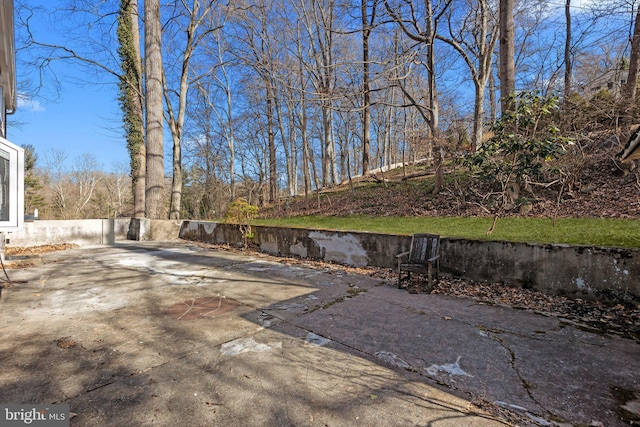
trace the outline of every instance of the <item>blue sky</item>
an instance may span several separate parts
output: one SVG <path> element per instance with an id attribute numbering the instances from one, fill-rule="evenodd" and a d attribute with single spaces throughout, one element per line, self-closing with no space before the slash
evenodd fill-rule
<path id="1" fill-rule="evenodd" d="M 87 153 L 92 154 L 103 170 L 112 172 L 118 164 L 128 168 L 128 155 L 121 128 L 121 112 L 119 106 L 116 79 L 105 74 L 86 76 L 87 70 L 71 60 L 53 62 L 50 70 L 45 70 L 42 86 L 37 97 L 19 97 L 17 112 L 8 118 L 8 139 L 18 145 L 30 144 L 34 146 L 38 159 L 39 166 L 43 166 L 53 150 L 62 150 L 66 155 L 65 167 L 71 168 L 75 160 Z M 52 8 L 64 5 L 66 0 L 28 0 L 29 6 L 40 6 L 46 9 L 36 11 L 31 21 L 32 31 L 38 40 L 54 44 L 68 45 L 67 36 L 74 37 L 62 30 L 64 23 L 57 22 L 49 12 Z M 17 76 L 19 92 L 22 83 L 27 82 L 33 87 L 39 84 L 38 70 L 21 60 L 29 58 L 29 53 L 18 50 L 17 55 Z M 16 18 L 16 46 L 20 48 L 20 37 L 24 30 L 20 24 L 20 19 Z M 61 85 L 56 91 L 50 72 L 54 72 Z"/>
<path id="2" fill-rule="evenodd" d="M 52 150 L 63 150 L 67 157 L 67 166 L 71 166 L 76 159 L 86 153 L 92 154 L 105 171 L 111 171 L 117 163 L 128 163 L 128 155 L 120 127 L 121 114 L 116 98 L 115 87 L 106 85 L 80 86 L 63 81 L 60 99 L 55 101 L 33 100 L 19 102 L 18 110 L 9 120 L 8 139 L 18 145 L 30 144 L 34 146 L 42 167 Z M 14 127 L 13 121 L 18 122 Z"/>

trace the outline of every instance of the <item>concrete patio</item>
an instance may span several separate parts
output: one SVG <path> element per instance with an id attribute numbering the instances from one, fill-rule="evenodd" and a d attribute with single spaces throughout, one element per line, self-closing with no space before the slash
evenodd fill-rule
<path id="1" fill-rule="evenodd" d="M 640 346 L 635 341 L 588 332 L 561 319 L 513 309 L 479 304 L 473 300 L 422 294 L 412 295 L 379 279 L 349 273 L 337 266 L 318 267 L 293 264 L 258 254 L 221 251 L 185 242 L 125 242 L 107 246 L 94 246 L 43 255 L 40 266 L 8 271 L 13 281 L 27 281 L 2 290 L 0 305 L 0 403 L 68 403 L 73 414 L 71 426 L 384 426 L 631 425 L 640 410 Z M 473 403 L 503 415 L 503 419 L 487 413 Z"/>

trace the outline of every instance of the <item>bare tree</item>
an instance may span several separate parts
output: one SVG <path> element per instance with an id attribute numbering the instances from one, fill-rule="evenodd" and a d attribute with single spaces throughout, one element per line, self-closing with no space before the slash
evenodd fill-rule
<path id="1" fill-rule="evenodd" d="M 640 65 L 640 8 L 638 8 L 635 19 L 629 63 L 628 75 L 626 85 L 624 92 L 625 94 L 622 104 L 624 107 L 622 114 L 622 118 L 625 123 L 631 123 L 633 116 L 633 108 L 636 102 L 637 86 L 638 72 Z"/>
<path id="2" fill-rule="evenodd" d="M 268 162 L 268 200 L 274 203 L 277 199 L 278 187 L 277 164 L 277 152 L 275 143 L 276 131 L 276 120 L 275 101 L 277 94 L 276 82 L 275 57 L 276 44 L 272 35 L 275 28 L 269 25 L 270 4 L 262 0 L 252 7 L 243 11 L 239 30 L 240 34 L 239 38 L 242 48 L 235 50 L 236 55 L 248 65 L 259 77 L 264 93 L 264 115 L 266 119 L 266 127 Z"/>
<path id="3" fill-rule="evenodd" d="M 236 200 L 235 179 L 235 140 L 234 123 L 233 108 L 232 85 L 229 74 L 227 65 L 224 59 L 224 53 L 222 33 L 217 31 L 216 35 L 217 57 L 220 74 L 216 74 L 215 78 L 219 82 L 219 86 L 223 89 L 225 95 L 226 105 L 224 125 L 227 143 L 229 151 L 229 173 L 230 201 Z"/>
<path id="4" fill-rule="evenodd" d="M 491 61 L 498 36 L 496 15 L 489 0 L 470 0 L 467 4 L 468 8 L 462 19 L 455 23 L 453 14 L 449 14 L 448 19 L 449 36 L 436 34 L 437 38 L 447 43 L 458 52 L 470 70 L 475 90 L 474 110 L 473 119 L 473 128 L 471 140 L 472 147 L 474 151 L 482 141 L 485 92 L 492 65 Z"/>
<path id="5" fill-rule="evenodd" d="M 78 157 L 70 168 L 66 167 L 67 155 L 62 149 L 56 149 L 47 154 L 46 165 L 46 175 L 44 192 L 52 209 L 53 217 L 59 219 L 76 219 L 92 217 L 91 204 L 94 200 L 95 191 L 103 176 L 100 166 L 93 155 L 86 153 Z"/>
<path id="6" fill-rule="evenodd" d="M 572 69 L 573 63 L 571 55 L 572 32 L 571 11 L 570 7 L 571 3 L 571 0 L 565 0 L 565 37 L 564 60 L 565 65 L 564 82 L 564 103 L 569 99 L 571 93 L 572 73 Z"/>
<path id="7" fill-rule="evenodd" d="M 165 218 L 164 195 L 164 154 L 163 131 L 163 75 L 161 46 L 162 40 L 160 13 L 160 0 L 144 0 L 145 22 L 145 66 L 146 76 L 145 80 L 146 98 L 146 164 L 147 168 L 146 183 L 146 209 L 147 217 L 154 219 L 160 219 Z"/>
<path id="8" fill-rule="evenodd" d="M 76 160 L 71 172 L 71 181 L 75 187 L 75 193 L 73 199 L 73 209 L 72 218 L 85 218 L 91 215 L 87 215 L 87 209 L 89 204 L 92 199 L 97 186 L 101 179 L 102 174 L 99 166 L 96 160 L 91 154 L 86 153 Z"/>
<path id="9" fill-rule="evenodd" d="M 131 180 L 126 171 L 126 166 L 123 164 L 116 164 L 113 168 L 112 172 L 105 175 L 101 181 L 102 186 L 106 195 L 106 207 L 107 216 L 116 218 L 126 213 L 130 205 L 130 194 L 128 190 L 131 186 Z"/>
<path id="10" fill-rule="evenodd" d="M 226 185 L 225 173 L 232 173 L 225 162 L 225 144 L 228 148 L 228 133 L 226 112 L 218 110 L 225 108 L 216 104 L 216 98 L 221 91 L 226 97 L 225 88 L 215 83 L 215 80 L 204 78 L 194 83 L 198 89 L 189 109 L 189 125 L 183 137 L 186 143 L 185 148 L 185 155 L 190 161 L 186 169 L 185 181 L 188 185 L 184 189 L 186 199 L 183 199 L 182 211 L 191 218 L 213 219 L 222 212 L 224 207 L 230 200 L 229 195 L 231 191 L 230 184 Z"/>
<path id="11" fill-rule="evenodd" d="M 205 1 L 202 7 L 199 0 L 192 0 L 190 4 L 185 1 L 181 2 L 188 17 L 188 22 L 186 28 L 180 30 L 170 39 L 178 43 L 179 47 L 174 50 L 180 53 L 177 89 L 171 90 L 166 83 L 168 72 L 164 70 L 164 96 L 167 109 L 167 121 L 171 133 L 173 145 L 173 169 L 169 218 L 174 219 L 179 219 L 180 215 L 183 178 L 182 166 L 182 137 L 189 89 L 192 79 L 196 80 L 201 76 L 190 76 L 192 69 L 190 65 L 196 49 L 203 39 L 220 27 L 213 25 L 211 16 L 216 0 Z M 185 43 L 181 46 L 180 41 L 182 31 L 185 36 Z M 171 94 L 177 94 L 177 108 L 174 108 L 174 98 Z M 165 69 L 169 61 L 165 61 Z M 164 32 L 168 32 L 167 25 Z"/>
<path id="12" fill-rule="evenodd" d="M 410 100 L 411 104 L 418 108 L 420 113 L 424 118 L 429 127 L 431 136 L 436 174 L 434 193 L 438 193 L 444 182 L 443 155 L 443 148 L 439 140 L 439 109 L 435 68 L 436 63 L 434 43 L 437 37 L 437 30 L 439 22 L 449 8 L 452 0 L 447 0 L 441 5 L 439 10 L 435 11 L 431 0 L 425 1 L 421 19 L 410 1 L 403 0 L 395 8 L 390 5 L 389 0 L 384 0 L 386 10 L 393 19 L 410 39 L 425 45 L 427 49 L 425 68 L 427 73 L 428 91 L 428 104 L 425 108 L 420 106 L 402 84 L 401 79 L 397 79 L 399 86 L 406 97 Z"/>
<path id="13" fill-rule="evenodd" d="M 47 176 L 46 182 L 50 189 L 47 193 L 49 200 L 49 204 L 53 212 L 55 218 L 64 219 L 71 218 L 67 208 L 67 202 L 69 190 L 68 179 L 65 168 L 65 164 L 67 157 L 66 153 L 60 149 L 56 149 L 47 154 L 46 162 Z"/>
<path id="14" fill-rule="evenodd" d="M 133 217 L 145 217 L 145 195 L 146 161 L 145 155 L 142 80 L 143 81 L 140 51 L 140 41 L 138 19 L 138 0 L 122 0 L 118 18 L 118 27 L 117 31 L 122 72 L 119 84 L 121 93 L 120 102 L 123 113 L 123 123 L 125 130 L 125 136 L 130 157 L 130 166 L 132 181 L 134 205 Z"/>
<path id="15" fill-rule="evenodd" d="M 514 12 L 514 0 L 500 0 L 499 5 L 500 46 L 500 65 L 499 67 L 500 81 L 501 109 L 502 115 L 511 108 L 508 101 L 510 96 L 515 90 L 515 63 L 514 65 L 515 45 Z M 488 72 L 491 73 L 491 67 Z"/>
<path id="16" fill-rule="evenodd" d="M 327 187 L 338 182 L 336 151 L 333 135 L 333 90 L 335 86 L 334 37 L 336 32 L 335 25 L 335 0 L 312 0 L 310 7 L 306 1 L 299 1 L 297 8 L 308 37 L 309 43 L 310 60 L 313 65 L 309 69 L 321 109 L 322 144 L 322 186 Z"/>
<path id="17" fill-rule="evenodd" d="M 307 80 L 305 74 L 305 67 L 303 51 L 303 47 L 301 33 L 301 25 L 298 21 L 296 28 L 296 36 L 297 72 L 300 85 L 299 107 L 297 113 L 297 126 L 300 132 L 302 148 L 302 163 L 303 177 L 305 196 L 305 200 L 308 204 L 308 197 L 311 190 L 311 171 L 313 163 L 312 160 L 312 154 L 308 134 L 307 95 Z"/>
<path id="18" fill-rule="evenodd" d="M 361 0 L 362 41 L 363 67 L 363 91 L 362 148 L 362 175 L 368 175 L 370 167 L 370 147 L 371 131 L 370 127 L 371 115 L 371 99 L 370 76 L 370 37 L 376 16 L 378 0 L 373 0 L 370 14 L 368 11 L 368 0 Z"/>
<path id="19" fill-rule="evenodd" d="M 134 182 L 133 189 L 135 203 L 134 216 L 145 217 L 145 158 L 143 130 L 142 91 L 142 70 L 140 54 L 140 43 L 138 19 L 138 0 L 131 0 L 94 2 L 87 0 L 74 0 L 63 7 L 47 8 L 31 8 L 26 3 L 18 4 L 17 17 L 26 36 L 21 39 L 20 51 L 29 51 L 31 58 L 29 68 L 39 70 L 40 89 L 45 89 L 45 85 L 52 80 L 59 91 L 61 82 L 58 78 L 58 68 L 55 64 L 73 63 L 85 68 L 84 79 L 91 79 L 90 83 L 111 84 L 110 79 L 116 78 L 121 88 L 121 100 L 123 111 L 123 121 L 131 162 L 131 174 Z M 62 37 L 57 38 L 55 43 L 49 42 L 51 34 L 37 33 L 37 27 L 32 27 L 31 21 L 36 15 L 45 13 L 50 15 Z M 59 202 L 65 205 L 67 197 L 62 193 L 62 186 L 58 186 Z M 113 38 L 113 28 L 116 23 L 118 27 L 116 32 L 117 40 Z"/>

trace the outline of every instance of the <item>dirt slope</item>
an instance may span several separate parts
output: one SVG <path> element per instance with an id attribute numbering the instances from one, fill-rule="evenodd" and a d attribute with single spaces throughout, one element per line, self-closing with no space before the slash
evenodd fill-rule
<path id="1" fill-rule="evenodd" d="M 504 212 L 486 202 L 496 189 L 494 185 L 476 178 L 471 178 L 464 167 L 448 162 L 444 189 L 437 195 L 432 195 L 433 181 L 429 164 L 421 164 L 355 179 L 351 183 L 345 183 L 324 191 L 294 198 L 282 199 L 276 204 L 261 210 L 261 217 L 309 215 L 347 215 L 354 214 L 378 216 L 492 216 L 499 212 L 501 216 L 522 215 L 546 217 L 640 218 L 640 174 L 634 164 L 622 164 L 616 160 L 621 144 L 616 137 L 603 137 L 600 141 L 592 139 L 582 143 L 572 154 L 551 165 L 551 169 L 560 168 L 571 177 L 563 184 L 559 179 L 563 175 L 553 170 L 549 173 L 549 180 L 531 185 L 531 191 L 520 194 L 532 204 L 530 212 L 523 213 L 518 206 Z M 406 178 L 420 173 L 424 176 Z"/>

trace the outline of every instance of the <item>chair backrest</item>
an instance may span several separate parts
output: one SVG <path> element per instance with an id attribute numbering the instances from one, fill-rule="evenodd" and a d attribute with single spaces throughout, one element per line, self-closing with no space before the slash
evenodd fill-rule
<path id="1" fill-rule="evenodd" d="M 409 257 L 409 264 L 426 264 L 428 259 L 435 257 L 438 253 L 440 236 L 432 234 L 415 234 L 412 238 L 412 242 Z"/>

